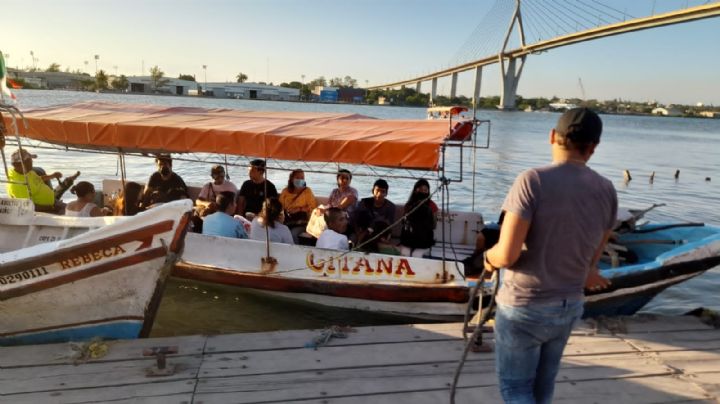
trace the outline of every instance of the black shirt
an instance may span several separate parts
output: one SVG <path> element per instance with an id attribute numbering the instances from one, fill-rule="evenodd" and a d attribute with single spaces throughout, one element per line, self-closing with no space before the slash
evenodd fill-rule
<path id="1" fill-rule="evenodd" d="M 159 172 L 155 172 L 150 177 L 148 181 L 148 191 L 143 198 L 143 206 L 149 206 L 156 203 L 163 203 L 183 199 L 189 197 L 186 185 L 181 177 L 175 173 L 171 173 L 170 178 L 166 180 L 164 180 Z"/>
<path id="2" fill-rule="evenodd" d="M 242 185 L 238 195 L 244 197 L 245 203 L 245 212 L 242 213 L 251 212 L 257 215 L 260 211 L 265 198 L 265 183 L 256 184 L 251 180 L 246 180 Z M 267 197 L 278 197 L 277 191 L 273 183 L 269 180 L 265 180 L 267 183 Z"/>

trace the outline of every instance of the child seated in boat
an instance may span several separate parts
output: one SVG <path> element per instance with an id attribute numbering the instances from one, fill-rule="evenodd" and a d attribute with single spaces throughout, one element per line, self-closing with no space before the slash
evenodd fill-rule
<path id="1" fill-rule="evenodd" d="M 377 253 L 391 255 L 400 255 L 401 253 L 397 246 L 394 245 L 390 240 L 392 235 L 390 227 L 388 223 L 381 220 L 377 220 L 363 234 L 363 239 L 359 240 L 358 247 L 361 251 L 373 253 Z"/>
<path id="2" fill-rule="evenodd" d="M 424 179 L 420 179 L 415 184 L 409 198 L 404 207 L 403 228 L 402 226 L 400 251 L 407 256 L 421 257 L 427 255 L 431 247 L 435 244 L 434 235 L 437 220 L 435 214 L 437 207 L 430 198 L 429 187 L 428 181 Z"/>
<path id="3" fill-rule="evenodd" d="M 216 198 L 216 203 L 218 207 L 218 211 L 205 217 L 201 234 L 235 238 L 248 238 L 247 234 L 243 225 L 240 221 L 235 220 L 233 216 L 236 208 L 235 195 L 233 192 L 225 191 L 218 194 Z"/>
<path id="4" fill-rule="evenodd" d="M 339 250 L 349 250 L 348 238 L 343 234 L 347 229 L 348 221 L 347 214 L 341 209 L 336 207 L 332 207 L 326 210 L 325 219 L 327 226 L 318 239 L 315 247 Z"/>
<path id="5" fill-rule="evenodd" d="M 76 200 L 70 202 L 66 205 L 65 212 L 65 216 L 82 217 L 90 217 L 103 216 L 111 213 L 109 209 L 105 208 L 99 208 L 94 202 L 96 194 L 95 188 L 91 183 L 84 181 L 80 181 L 70 189 L 71 193 L 77 196 Z"/>

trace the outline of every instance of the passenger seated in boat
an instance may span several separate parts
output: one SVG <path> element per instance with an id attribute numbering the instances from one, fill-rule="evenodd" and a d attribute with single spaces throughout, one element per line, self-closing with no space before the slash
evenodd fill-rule
<path id="1" fill-rule="evenodd" d="M 37 157 L 26 150 L 18 150 L 11 154 L 11 162 L 12 166 L 7 173 L 9 182 L 6 186 L 6 190 L 10 198 L 31 199 L 35 205 L 35 209 L 39 211 L 56 213 L 62 211 L 64 204 L 60 201 L 56 201 L 53 189 L 44 182 L 53 178 L 59 179 L 63 175 L 59 172 L 55 172 L 51 175 L 41 176 L 36 173 L 33 169 L 33 159 Z M 25 173 L 27 173 L 27 186 L 25 183 Z"/>
<path id="2" fill-rule="evenodd" d="M 266 198 L 278 198 L 278 193 L 274 184 L 265 178 L 266 166 L 265 160 L 259 159 L 255 159 L 250 162 L 249 171 L 249 179 L 244 182 L 241 187 L 238 196 L 238 201 L 237 214 L 243 215 L 252 220 L 253 216 L 259 213 Z"/>
<path id="3" fill-rule="evenodd" d="M 386 199 L 388 194 L 389 184 L 383 179 L 379 179 L 375 181 L 372 190 L 373 197 L 362 198 L 356 210 L 352 221 L 357 232 L 361 233 L 367 229 L 368 225 L 377 220 L 383 220 L 392 225 L 395 221 L 395 215 L 396 207 L 390 200 Z"/>
<path id="4" fill-rule="evenodd" d="M 328 201 L 329 207 L 336 207 L 345 211 L 351 216 L 356 207 L 358 199 L 358 191 L 354 188 L 350 186 L 352 179 L 352 175 L 350 171 L 346 169 L 339 169 L 336 177 L 337 187 L 330 194 Z"/>
<path id="5" fill-rule="evenodd" d="M 98 207 L 93 201 L 95 200 L 96 192 L 93 184 L 85 181 L 80 181 L 70 189 L 71 193 L 77 196 L 77 199 L 68 203 L 65 209 L 65 216 L 82 217 L 90 217 L 103 216 L 111 213 L 109 209 Z"/>
<path id="6" fill-rule="evenodd" d="M 121 194 L 114 203 L 113 215 L 118 216 L 133 216 L 144 210 L 140 207 L 141 197 L 143 187 L 139 184 L 135 182 L 127 182 Z"/>
<path id="7" fill-rule="evenodd" d="M 343 233 L 346 231 L 348 222 L 347 213 L 341 209 L 336 207 L 333 207 L 326 210 L 325 219 L 327 226 L 318 239 L 315 247 L 322 248 L 340 250 L 349 250 L 348 238 Z"/>
<path id="8" fill-rule="evenodd" d="M 435 244 L 434 235 L 434 231 L 436 224 L 436 216 L 431 206 L 431 202 L 429 190 L 429 184 L 427 180 L 419 179 L 415 184 L 409 198 L 404 207 L 404 214 L 400 242 L 400 250 L 402 254 L 406 256 L 421 257 L 428 254 L 430 247 Z"/>
<path id="9" fill-rule="evenodd" d="M 164 203 L 182 199 L 189 198 L 187 187 L 182 178 L 172 170 L 172 157 L 168 154 L 158 154 L 155 160 L 157 169 L 149 178 L 143 191 L 142 206 L 146 208 L 158 203 Z"/>
<path id="10" fill-rule="evenodd" d="M 235 238 L 248 238 L 247 234 L 242 223 L 234 219 L 233 215 L 236 209 L 235 194 L 229 191 L 225 191 L 218 194 L 215 201 L 218 207 L 218 211 L 205 217 L 201 234 Z"/>
<path id="11" fill-rule="evenodd" d="M 300 233 L 304 232 L 307 225 L 311 213 L 317 206 L 317 201 L 311 189 L 306 186 L 304 171 L 300 169 L 296 169 L 289 174 L 288 185 L 281 193 L 279 199 L 286 213 L 285 223 L 291 230 L 295 243 L 298 243 Z"/>
<path id="12" fill-rule="evenodd" d="M 211 168 L 210 173 L 212 180 L 204 185 L 201 189 L 198 195 L 198 201 L 207 202 L 214 202 L 217 195 L 221 192 L 229 191 L 237 195 L 237 188 L 234 183 L 226 179 L 226 173 L 224 167 L 221 165 L 216 165 Z"/>
<path id="13" fill-rule="evenodd" d="M 226 179 L 226 173 L 224 167 L 220 165 L 216 165 L 211 168 L 210 174 L 213 180 L 204 185 L 201 189 L 195 204 L 196 213 L 201 217 L 204 217 L 215 212 L 217 208 L 215 201 L 217 194 L 224 191 L 233 192 L 237 197 L 237 188 L 234 183 Z"/>
<path id="14" fill-rule="evenodd" d="M 473 276 L 478 275 L 482 272 L 484 264 L 484 252 L 494 246 L 499 240 L 501 226 L 505 215 L 505 211 L 502 211 L 496 223 L 485 225 L 481 231 L 477 234 L 475 248 L 471 256 L 468 257 L 463 260 L 465 276 Z"/>
<path id="15" fill-rule="evenodd" d="M 363 239 L 358 241 L 358 249 L 365 252 L 376 253 L 391 255 L 401 255 L 400 249 L 390 241 L 392 235 L 387 222 L 380 220 L 373 223 L 363 234 Z"/>
<path id="16" fill-rule="evenodd" d="M 270 241 L 288 244 L 294 244 L 293 238 L 289 228 L 283 224 L 284 220 L 284 213 L 282 205 L 277 198 L 268 198 L 263 204 L 261 211 L 252 221 L 250 234 L 250 238 L 254 240 L 265 241 L 269 237 Z"/>

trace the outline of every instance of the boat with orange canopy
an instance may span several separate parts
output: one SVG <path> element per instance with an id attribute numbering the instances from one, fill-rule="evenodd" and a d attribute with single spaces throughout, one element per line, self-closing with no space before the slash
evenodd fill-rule
<path id="1" fill-rule="evenodd" d="M 188 234 L 184 254 L 172 273 L 178 277 L 231 285 L 327 305 L 424 317 L 457 317 L 463 315 L 475 279 L 466 278 L 462 262 L 473 250 L 475 238 L 484 225 L 481 214 L 473 211 L 449 211 L 448 188 L 454 182 L 468 181 L 468 170 L 474 186 L 475 169 L 467 169 L 468 155 L 474 160 L 476 151 L 489 145 L 489 122 L 474 118 L 457 119 L 461 109 L 448 111 L 448 119 L 428 120 L 381 120 L 354 114 L 254 111 L 103 103 L 96 102 L 36 109 L 26 112 L 27 124 L 21 131 L 22 136 L 73 150 L 118 153 L 122 168 L 124 156 L 157 153 L 203 153 L 240 156 L 276 161 L 332 162 L 407 171 L 424 170 L 436 173 L 438 186 L 431 194 L 440 196 L 441 206 L 435 236 L 436 243 L 425 258 L 393 256 L 355 251 L 344 252 L 304 246 Z M 612 287 L 601 292 L 587 292 L 586 313 L 593 315 L 632 314 L 663 289 L 697 275 L 720 263 L 720 228 L 691 224 L 633 224 L 631 230 L 619 235 L 618 243 L 632 245 L 634 257 L 610 253 L 601 266 L 603 275 L 612 279 Z M 479 143 L 478 127 L 487 127 L 487 137 Z M 103 192 L 110 194 L 112 184 L 106 183 Z"/>

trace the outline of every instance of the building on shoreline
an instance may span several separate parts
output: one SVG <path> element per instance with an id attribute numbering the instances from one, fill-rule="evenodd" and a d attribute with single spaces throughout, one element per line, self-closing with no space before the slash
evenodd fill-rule
<path id="1" fill-rule="evenodd" d="M 155 88 L 151 76 L 132 76 L 127 77 L 129 84 L 129 91 L 133 93 L 149 93 L 179 95 L 190 95 L 192 90 L 197 91 L 199 85 L 195 81 L 172 78 L 162 78 L 162 85 Z"/>
<path id="2" fill-rule="evenodd" d="M 259 100 L 286 101 L 299 101 L 300 89 L 268 85 L 259 83 L 207 83 L 207 87 L 204 92 L 205 95 L 220 98 L 250 99 Z"/>
<path id="3" fill-rule="evenodd" d="M 92 76 L 85 74 L 62 72 L 26 71 L 12 68 L 8 68 L 8 77 L 12 79 L 21 79 L 34 87 L 45 89 L 63 89 L 78 90 L 83 88 L 84 82 L 96 80 Z"/>

